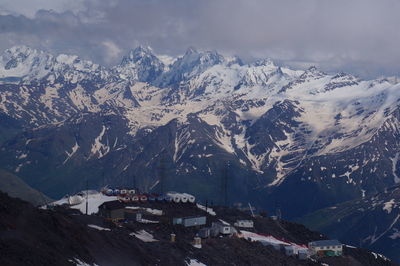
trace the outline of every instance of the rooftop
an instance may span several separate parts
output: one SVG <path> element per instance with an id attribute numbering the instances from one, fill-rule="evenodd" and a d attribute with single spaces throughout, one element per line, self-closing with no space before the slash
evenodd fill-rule
<path id="1" fill-rule="evenodd" d="M 309 245 L 320 247 L 323 246 L 333 246 L 342 245 L 342 243 L 341 243 L 337 240 L 321 240 L 319 241 L 314 241 L 309 243 Z"/>
<path id="2" fill-rule="evenodd" d="M 115 201 L 110 201 L 102 203 L 99 207 L 99 209 L 101 209 L 105 208 L 109 210 L 124 209 L 126 206 L 126 204 L 118 200 L 113 200 Z"/>

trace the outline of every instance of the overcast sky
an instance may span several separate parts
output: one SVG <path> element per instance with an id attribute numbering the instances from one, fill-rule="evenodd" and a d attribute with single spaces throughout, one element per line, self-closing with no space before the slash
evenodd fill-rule
<path id="1" fill-rule="evenodd" d="M 345 71 L 365 77 L 400 75 L 400 0 L 106 0 L 0 0 L 0 49 L 4 50 L 14 45 L 24 44 L 56 53 L 71 53 L 104 65 L 113 65 L 119 63 L 122 57 L 130 49 L 140 44 L 151 46 L 158 54 L 182 55 L 190 45 L 202 50 L 216 50 L 224 54 L 237 55 L 247 60 L 254 58 L 272 58 L 281 64 L 299 68 L 315 65 L 328 72 Z"/>

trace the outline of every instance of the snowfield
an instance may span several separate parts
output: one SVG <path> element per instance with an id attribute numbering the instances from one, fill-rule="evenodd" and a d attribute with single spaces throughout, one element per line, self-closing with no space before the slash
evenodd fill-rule
<path id="1" fill-rule="evenodd" d="M 159 56 L 149 47 L 138 47 L 125 56 L 120 64 L 108 69 L 72 55 L 53 55 L 24 46 L 17 46 L 5 51 L 0 58 L 0 78 L 18 78 L 22 83 L 15 88 L 6 88 L 0 92 L 0 111 L 17 118 L 25 117 L 34 127 L 62 124 L 68 117 L 85 112 L 95 113 L 105 109 L 127 120 L 130 135 L 134 136 L 142 129 L 150 130 L 165 125 L 173 120 L 177 121 L 177 133 L 174 141 L 173 160 L 178 166 L 191 147 L 197 145 L 198 132 L 186 130 L 192 115 L 212 128 L 213 134 L 208 136 L 215 145 L 235 157 L 244 167 L 248 167 L 258 174 L 263 175 L 266 168 L 276 171 L 276 176 L 268 185 L 279 186 L 287 176 L 312 157 L 334 154 L 350 150 L 372 139 L 384 129 L 399 133 L 400 123 L 394 118 L 400 96 L 400 85 L 395 78 L 364 80 L 347 73 L 325 73 L 314 67 L 304 70 L 294 70 L 278 65 L 266 58 L 244 65 L 239 58 L 220 55 L 214 51 L 198 51 L 190 49 L 182 56 L 175 58 Z M 103 159 L 114 150 L 122 149 L 117 146 L 118 140 L 109 136 L 110 129 L 103 125 L 91 143 L 89 158 Z M 264 139 L 270 138 L 272 147 L 259 149 L 261 143 L 254 143 L 248 133 L 248 129 L 272 110 L 272 116 L 268 123 L 280 130 L 278 138 L 267 132 Z M 64 164 L 70 163 L 82 147 L 77 142 L 65 150 Z M 393 182 L 400 182 L 395 170 L 398 160 L 398 154 L 392 154 Z M 29 83 L 38 80 L 44 82 L 44 89 L 39 94 Z M 353 170 L 345 173 L 349 185 L 357 185 L 351 177 Z M 21 163 L 14 168 L 16 173 L 21 172 L 27 164 Z M 212 153 L 203 152 L 198 158 L 214 157 Z M 61 77 L 65 79 L 64 83 L 56 80 Z M 64 84 L 76 84 L 70 88 Z M 180 170 L 190 172 L 189 167 Z M 90 87 L 83 87 L 89 81 Z M 269 168 L 272 161 L 274 169 Z M 359 163 L 353 167 L 362 167 Z"/>
<path id="2" fill-rule="evenodd" d="M 99 210 L 99 206 L 105 202 L 117 200 L 118 198 L 115 196 L 106 196 L 99 192 L 94 192 L 89 191 L 88 200 L 86 200 L 86 195 L 83 196 L 83 201 L 80 203 L 76 205 L 72 205 L 71 208 L 76 209 L 80 211 L 84 214 L 86 213 L 86 202 L 88 202 L 88 214 L 94 214 L 98 212 Z M 68 197 L 59 200 L 52 203 L 50 204 L 55 205 L 69 204 L 68 201 Z M 87 192 L 83 192 L 81 193 L 85 193 Z"/>
<path id="3" fill-rule="evenodd" d="M 158 241 L 153 236 L 153 235 L 144 230 L 140 230 L 140 231 L 129 234 L 132 236 L 134 236 L 136 237 L 144 242 L 154 242 Z"/>

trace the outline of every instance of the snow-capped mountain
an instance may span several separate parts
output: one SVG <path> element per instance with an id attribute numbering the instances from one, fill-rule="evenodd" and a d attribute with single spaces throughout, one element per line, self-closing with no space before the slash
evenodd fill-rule
<path id="1" fill-rule="evenodd" d="M 67 82 L 76 83 L 85 79 L 106 79 L 109 73 L 102 67 L 89 61 L 83 60 L 76 56 L 61 54 L 57 56 L 52 55 L 43 51 L 39 51 L 26 46 L 15 46 L 5 51 L 0 58 L 0 78 L 4 81 L 23 81 L 26 83 L 33 80 L 40 80 L 45 78 L 51 82 L 62 76 L 63 80 Z"/>
<path id="2" fill-rule="evenodd" d="M 82 188 L 85 178 L 90 179 L 93 186 L 111 183 L 118 184 L 134 184 L 145 190 L 157 190 L 162 174 L 165 187 L 172 189 L 181 188 L 205 198 L 221 201 L 221 183 L 224 176 L 229 176 L 229 203 L 250 201 L 271 211 L 279 206 L 286 209 L 286 217 L 295 217 L 310 211 L 381 190 L 400 181 L 397 172 L 399 148 L 399 113 L 400 85 L 391 79 L 363 80 L 346 73 L 332 74 L 324 73 L 313 67 L 305 71 L 298 71 L 277 65 L 267 59 L 245 64 L 238 57 L 226 57 L 214 51 L 198 51 L 190 47 L 183 56 L 172 59 L 157 55 L 148 47 L 138 47 L 123 58 L 121 64 L 109 69 L 66 55 L 55 56 L 26 47 L 15 47 L 6 51 L 0 60 L 0 110 L 7 118 L 17 121 L 21 128 L 8 131 L 0 152 L 0 163 L 3 168 L 15 172 L 29 184 L 42 189 L 54 197 Z"/>
<path id="3" fill-rule="evenodd" d="M 139 46 L 135 49 L 130 51 L 128 55 L 123 58 L 121 64 L 113 68 L 113 71 L 116 76 L 124 80 L 138 81 L 147 82 L 151 82 L 158 78 L 164 71 L 166 67 L 162 61 L 155 55 L 150 47 Z"/>

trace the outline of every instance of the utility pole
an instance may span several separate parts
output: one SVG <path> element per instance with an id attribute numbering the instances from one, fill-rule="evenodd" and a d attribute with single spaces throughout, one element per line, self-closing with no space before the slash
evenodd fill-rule
<path id="1" fill-rule="evenodd" d="M 132 188 L 136 190 L 136 177 L 133 173 L 132 178 L 132 185 L 133 187 Z"/>
<path id="2" fill-rule="evenodd" d="M 86 177 L 86 215 L 88 215 L 88 180 Z"/>
<path id="3" fill-rule="evenodd" d="M 283 219 L 282 218 L 282 215 L 281 210 L 279 207 L 276 212 L 276 215 L 279 220 Z"/>
<path id="4" fill-rule="evenodd" d="M 162 155 L 159 166 L 159 172 L 160 186 L 160 190 L 161 194 L 164 194 L 165 184 L 165 155 Z"/>
<path id="5" fill-rule="evenodd" d="M 228 205 L 228 190 L 227 192 L 228 184 L 228 171 L 230 164 L 230 162 L 228 161 L 226 166 L 224 167 L 222 175 L 221 190 L 223 199 L 223 203 L 226 208 Z"/>
<path id="6" fill-rule="evenodd" d="M 249 201 L 248 204 L 249 207 L 253 218 L 255 217 L 255 215 L 253 211 L 253 207 L 251 205 Z"/>

